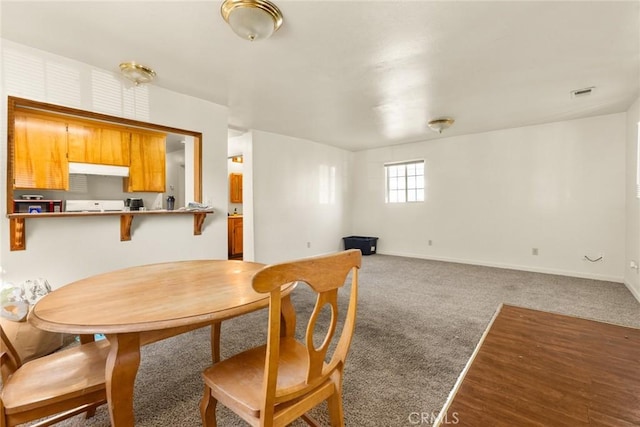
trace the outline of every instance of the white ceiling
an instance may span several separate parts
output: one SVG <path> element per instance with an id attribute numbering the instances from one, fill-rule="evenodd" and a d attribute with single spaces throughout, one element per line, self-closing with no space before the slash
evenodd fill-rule
<path id="1" fill-rule="evenodd" d="M 152 84 L 229 106 L 231 128 L 256 129 L 303 138 L 355 150 L 441 137 L 427 128 L 429 118 L 452 115 L 457 121 L 442 137 L 625 111 L 640 94 L 640 1 L 531 1 L 275 1 L 284 14 L 284 26 L 269 39 L 251 43 L 236 36 L 219 15 L 220 1 L 45 1 L 1 1 L 1 37 L 110 70 L 117 70 L 120 62 L 131 59 L 155 68 L 159 76 Z M 595 85 L 596 89 L 589 97 L 572 99 L 569 91 Z"/>

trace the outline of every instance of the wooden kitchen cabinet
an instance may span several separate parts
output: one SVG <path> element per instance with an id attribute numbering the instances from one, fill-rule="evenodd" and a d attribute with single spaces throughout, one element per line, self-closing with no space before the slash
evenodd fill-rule
<path id="1" fill-rule="evenodd" d="M 241 173 L 230 173 L 229 177 L 230 191 L 230 203 L 242 203 L 242 193 L 243 187 L 242 183 L 243 177 Z"/>
<path id="2" fill-rule="evenodd" d="M 236 258 L 242 258 L 243 252 L 243 217 L 239 216 L 228 216 L 228 253 L 229 259 Z"/>
<path id="3" fill-rule="evenodd" d="M 122 166 L 129 166 L 130 162 L 130 143 L 131 135 L 130 131 L 102 125 L 99 127 L 90 123 L 70 121 L 68 125 L 68 153 L 70 162 L 76 162 L 111 165 Z"/>
<path id="4" fill-rule="evenodd" d="M 130 160 L 129 177 L 124 179 L 124 192 L 153 192 L 164 193 L 166 186 L 166 150 L 165 146 L 166 134 L 146 132 L 132 132 L 130 146 Z"/>
<path id="5" fill-rule="evenodd" d="M 35 112 L 15 111 L 13 167 L 13 189 L 45 189 L 68 190 L 68 172 L 66 123 L 62 120 L 57 120 Z"/>

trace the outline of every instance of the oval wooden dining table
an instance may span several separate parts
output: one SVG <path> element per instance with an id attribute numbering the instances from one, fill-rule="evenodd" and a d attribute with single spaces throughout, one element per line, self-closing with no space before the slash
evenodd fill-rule
<path id="1" fill-rule="evenodd" d="M 140 361 L 140 347 L 146 344 L 199 328 L 211 325 L 212 358 L 215 363 L 220 357 L 220 322 L 268 306 L 268 295 L 255 292 L 251 285 L 252 275 L 265 265 L 257 263 L 229 260 L 192 260 L 143 265 L 100 274 L 77 281 L 55 290 L 41 299 L 35 306 L 29 318 L 33 325 L 44 330 L 73 334 L 88 334 L 103 333 L 109 341 L 110 349 L 105 372 L 108 404 L 112 427 L 134 426 L 134 384 Z M 283 304 L 290 305 L 289 295 L 296 284 L 289 284 L 283 288 Z M 283 318 L 286 327 L 287 319 Z"/>

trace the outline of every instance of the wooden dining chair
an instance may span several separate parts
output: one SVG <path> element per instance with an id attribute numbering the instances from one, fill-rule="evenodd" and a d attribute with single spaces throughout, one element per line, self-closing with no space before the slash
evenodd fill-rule
<path id="1" fill-rule="evenodd" d="M 332 426 L 343 426 L 342 385 L 345 362 L 354 331 L 357 305 L 358 270 L 361 265 L 361 252 L 355 249 L 333 254 L 267 266 L 253 276 L 253 287 L 257 292 L 270 294 L 267 344 L 245 351 L 213 365 L 203 372 L 205 390 L 200 405 L 203 426 L 216 427 L 215 407 L 218 401 L 236 413 L 252 426 L 284 426 L 301 417 L 309 424 L 314 425 L 315 421 L 306 413 L 326 399 Z M 298 281 L 298 287 L 306 283 L 316 294 L 316 302 L 307 325 L 304 341 L 297 341 L 294 335 L 296 314 L 288 296 L 281 299 L 281 285 Z M 338 292 L 348 280 L 351 272 L 351 281 L 349 302 L 341 334 L 335 343 L 334 337 L 338 320 Z M 328 326 L 318 321 L 327 306 L 331 314 Z M 326 331 L 325 336 L 315 337 L 318 330 Z M 331 346 L 334 352 L 328 357 L 326 352 Z"/>
<path id="2" fill-rule="evenodd" d="M 52 425 L 83 412 L 87 412 L 87 418 L 93 416 L 97 407 L 106 402 L 105 379 L 105 368 L 109 345 L 108 340 L 93 341 L 93 337 L 82 336 L 82 344 L 74 347 L 32 360 L 23 364 L 16 350 L 0 326 L 0 367 L 3 386 L 0 392 L 0 427 L 11 427 L 31 421 L 47 418 L 29 427 L 42 427 Z"/>

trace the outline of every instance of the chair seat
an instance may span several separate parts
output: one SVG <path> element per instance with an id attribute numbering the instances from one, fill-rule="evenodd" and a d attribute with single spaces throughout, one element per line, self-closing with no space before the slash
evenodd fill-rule
<path id="1" fill-rule="evenodd" d="M 236 408 L 255 417 L 259 417 L 260 408 L 263 392 L 266 346 L 261 346 L 235 355 L 210 367 L 203 372 L 204 381 L 212 390 L 212 394 L 225 405 Z M 281 338 L 280 357 L 278 366 L 277 389 L 286 389 L 297 385 L 304 384 L 306 380 L 307 354 L 305 346 L 292 338 Z M 242 375 L 237 374 L 242 371 Z"/>
<path id="2" fill-rule="evenodd" d="M 26 363 L 12 375 L 4 385 L 0 395 L 7 414 L 27 411 L 50 405 L 57 402 L 99 391 L 104 389 L 106 360 L 110 347 L 107 339 L 75 347 L 45 356 Z"/>

